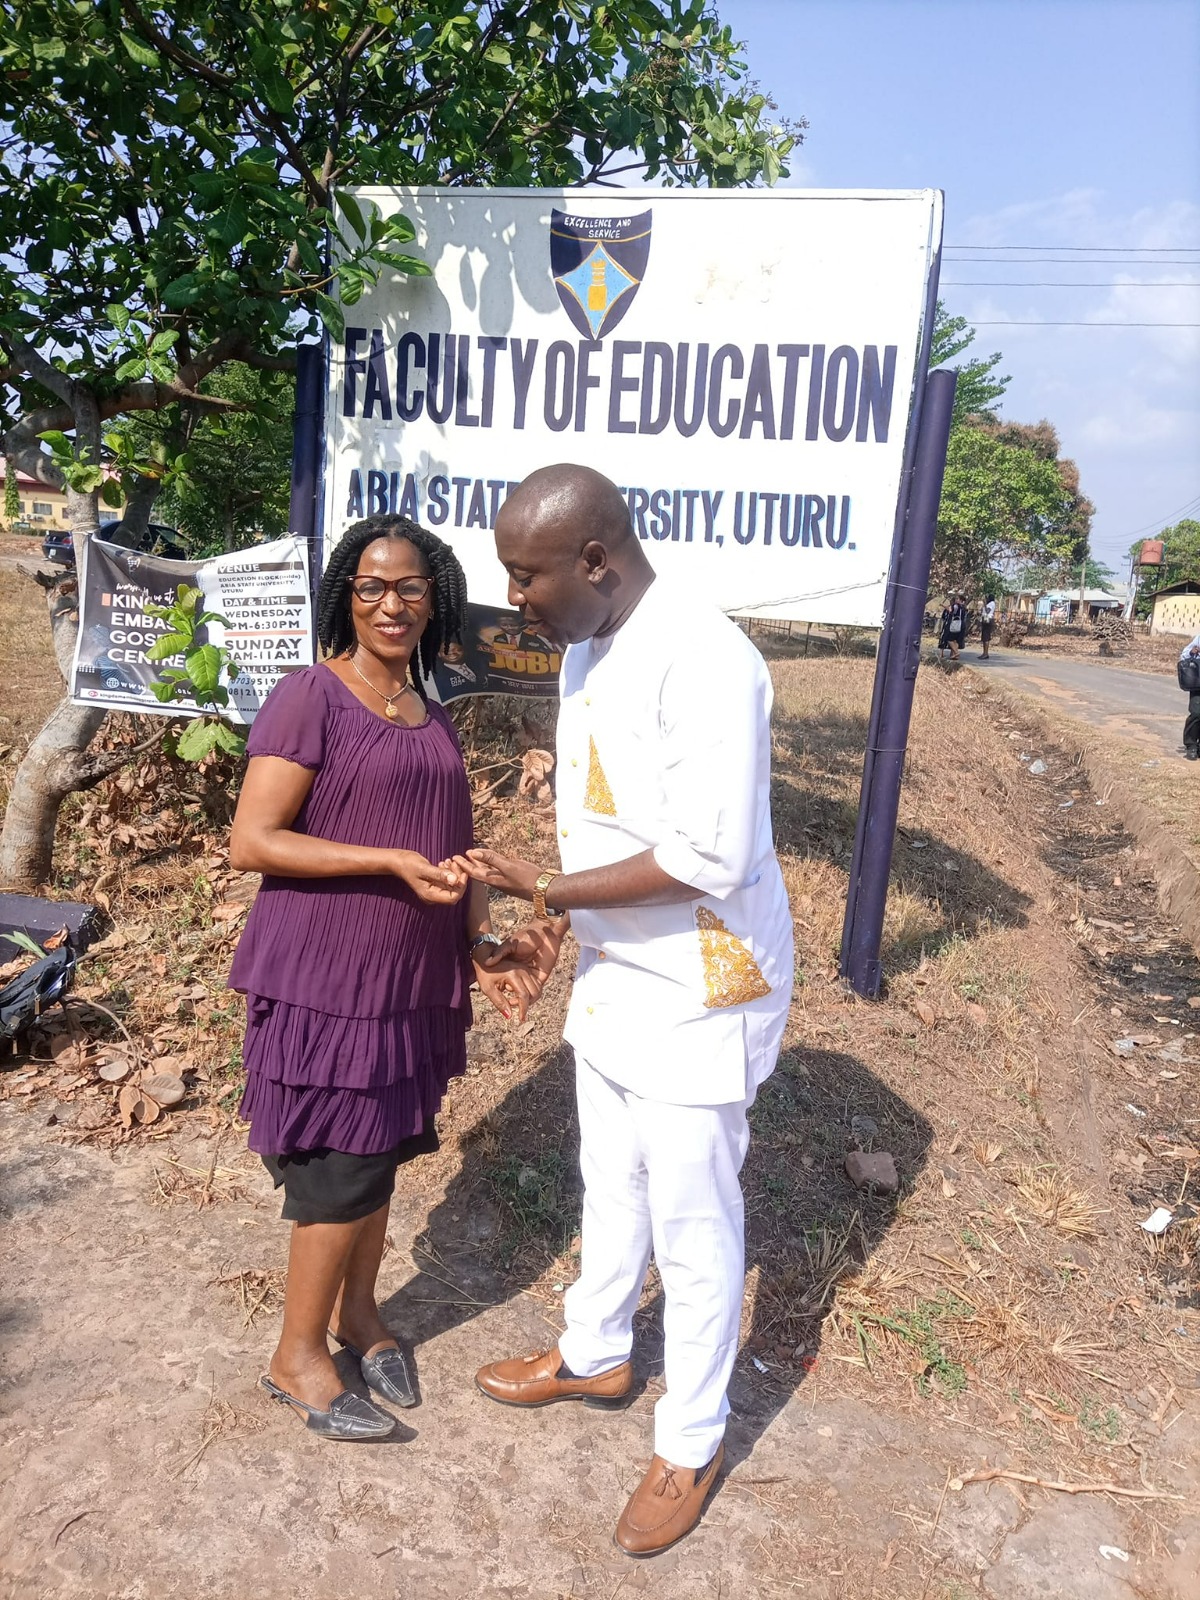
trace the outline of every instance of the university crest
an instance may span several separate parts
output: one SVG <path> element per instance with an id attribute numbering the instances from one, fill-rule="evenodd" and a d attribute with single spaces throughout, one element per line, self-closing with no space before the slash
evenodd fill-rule
<path id="1" fill-rule="evenodd" d="M 600 340 L 623 319 L 645 275 L 650 245 L 652 212 L 614 217 L 587 217 L 554 209 L 551 220 L 551 268 L 560 301 L 577 330 L 586 340 Z"/>

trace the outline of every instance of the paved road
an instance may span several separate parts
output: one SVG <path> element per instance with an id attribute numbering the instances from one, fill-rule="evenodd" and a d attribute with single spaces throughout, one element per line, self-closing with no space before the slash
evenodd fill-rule
<path id="1" fill-rule="evenodd" d="M 965 663 L 997 681 L 1042 698 L 1066 714 L 1111 732 L 1115 738 L 1148 745 L 1171 755 L 1182 753 L 1182 729 L 1188 702 L 1172 677 L 1127 669 L 1098 660 L 1037 656 L 1011 650 L 995 652 L 986 663 L 978 658 L 977 650 L 968 649 L 964 654 Z"/>

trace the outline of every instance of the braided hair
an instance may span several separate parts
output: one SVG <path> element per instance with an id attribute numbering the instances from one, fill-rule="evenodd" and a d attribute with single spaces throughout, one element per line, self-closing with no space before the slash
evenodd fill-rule
<path id="1" fill-rule="evenodd" d="M 347 579 L 355 575 L 363 549 L 381 538 L 408 542 L 421 556 L 427 575 L 434 577 L 432 612 L 409 667 L 414 687 L 424 698 L 425 692 L 422 676 L 431 676 L 441 651 L 452 642 L 461 643 L 467 620 L 467 593 L 464 572 L 450 545 L 404 516 L 376 515 L 350 526 L 333 550 L 320 585 L 317 604 L 317 633 L 322 648 L 331 656 L 353 653 L 358 643 L 352 622 Z"/>

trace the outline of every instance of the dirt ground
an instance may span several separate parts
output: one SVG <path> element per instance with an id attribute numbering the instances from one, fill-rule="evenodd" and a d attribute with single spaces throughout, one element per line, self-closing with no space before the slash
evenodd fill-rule
<path id="1" fill-rule="evenodd" d="M 781 1066 L 759 1096 L 746 1178 L 750 1275 L 723 1480 L 694 1536 L 652 1563 L 633 1564 L 611 1545 L 612 1524 L 651 1451 L 651 1407 L 661 1388 L 661 1306 L 652 1272 L 639 1318 L 637 1399 L 615 1416 L 560 1405 L 528 1416 L 490 1405 L 469 1381 L 481 1361 L 553 1342 L 577 1259 L 578 1188 L 569 1065 L 559 1039 L 568 976 L 559 974 L 526 1032 L 480 1015 L 467 1076 L 450 1087 L 439 1155 L 404 1171 L 381 1282 L 390 1324 L 414 1348 L 423 1402 L 383 1445 L 337 1447 L 315 1439 L 255 1386 L 276 1337 L 287 1233 L 237 1120 L 239 1003 L 221 987 L 253 883 L 227 871 L 212 787 L 146 761 L 64 814 L 56 894 L 97 900 L 111 913 L 111 931 L 81 972 L 79 994 L 118 1018 L 77 1009 L 78 1038 L 48 1031 L 0 1074 L 0 1200 L 4 1221 L 0 1595 L 306 1597 L 604 1597 L 638 1590 L 665 1600 L 803 1594 L 818 1600 L 1196 1600 L 1200 1595 L 1200 1232 L 1193 1207 L 1200 1166 L 1200 962 L 1157 911 L 1153 866 L 1072 756 L 962 673 L 921 672 L 885 940 L 886 998 L 870 1005 L 845 994 L 835 975 L 872 666 L 769 646 L 777 689 L 775 827 L 795 917 L 799 974 Z M 508 847 L 546 855 L 554 836 L 536 797 L 514 796 L 520 745 L 552 743 L 538 716 L 520 736 L 506 707 L 477 705 L 462 721 L 483 831 Z M 0 624 L 20 641 L 30 668 L 2 710 L 0 785 L 57 690 L 26 590 L 0 571 Z M 124 1129 L 97 1066 L 126 1047 L 185 1077 L 187 1098 L 151 1124 Z M 903 1180 L 898 1197 L 858 1194 L 842 1170 L 852 1147 L 891 1150 Z M 1159 1239 L 1138 1226 L 1160 1204 L 1175 1218 Z"/>

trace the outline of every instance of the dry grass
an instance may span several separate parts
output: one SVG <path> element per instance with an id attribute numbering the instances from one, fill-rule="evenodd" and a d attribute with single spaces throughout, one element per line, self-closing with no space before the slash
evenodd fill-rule
<path id="1" fill-rule="evenodd" d="M 53 656 L 48 613 L 44 593 L 34 580 L 14 565 L 12 551 L 19 550 L 22 561 L 34 558 L 24 541 L 0 540 L 0 657 L 10 664 L 0 721 L 0 797 L 7 797 L 7 770 L 19 758 L 65 690 Z"/>
<path id="2" fill-rule="evenodd" d="M 1037 1220 L 1070 1237 L 1093 1239 L 1097 1236 L 1098 1222 L 1107 1212 L 1096 1205 L 1060 1172 L 1019 1167 L 1013 1173 L 1010 1180 Z"/>
<path id="3" fill-rule="evenodd" d="M 244 1329 L 253 1325 L 256 1317 L 261 1314 L 269 1315 L 282 1305 L 287 1272 L 279 1269 L 256 1268 L 240 1270 L 219 1276 L 210 1285 L 222 1289 L 241 1314 L 240 1326 Z"/>

